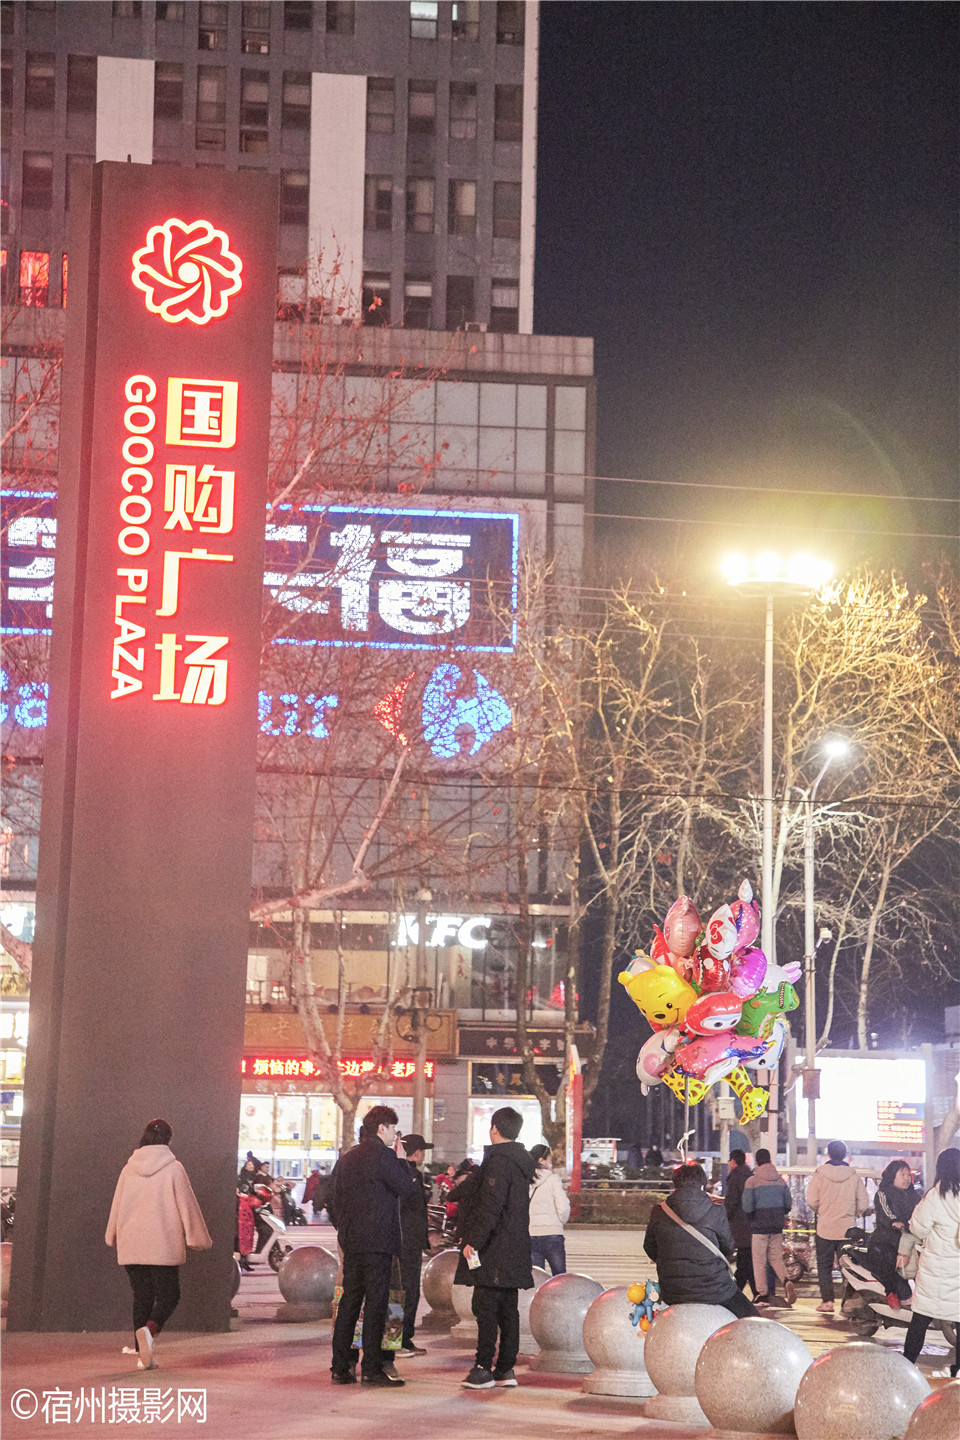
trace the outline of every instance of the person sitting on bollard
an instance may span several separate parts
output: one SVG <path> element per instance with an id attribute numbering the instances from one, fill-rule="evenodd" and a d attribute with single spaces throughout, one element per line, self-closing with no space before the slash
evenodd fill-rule
<path id="1" fill-rule="evenodd" d="M 797 1295 L 795 1284 L 787 1278 L 783 1260 L 783 1228 L 793 1204 L 789 1186 L 773 1165 L 769 1150 L 762 1148 L 756 1151 L 756 1171 L 746 1182 L 743 1193 L 743 1210 L 750 1223 L 753 1271 L 754 1275 L 767 1274 L 768 1264 L 784 1285 L 786 1304 L 793 1306 Z M 773 1298 L 771 1293 L 755 1297 L 758 1302 Z"/>
<path id="2" fill-rule="evenodd" d="M 570 1203 L 559 1177 L 553 1169 L 552 1154 L 549 1145 L 541 1144 L 531 1148 L 530 1154 L 538 1167 L 530 1190 L 530 1213 L 531 1259 L 533 1265 L 543 1268 L 548 1264 L 552 1275 L 563 1273 L 567 1270 L 563 1228 L 570 1215 Z"/>
<path id="3" fill-rule="evenodd" d="M 657 1266 L 662 1301 L 668 1306 L 690 1303 L 724 1306 L 739 1318 L 758 1315 L 756 1308 L 736 1286 L 730 1261 L 736 1251 L 723 1205 L 712 1201 L 706 1192 L 706 1173 L 701 1165 L 688 1163 L 678 1166 L 673 1173 L 674 1192 L 669 1199 L 653 1207 L 645 1234 L 644 1250 Z"/>

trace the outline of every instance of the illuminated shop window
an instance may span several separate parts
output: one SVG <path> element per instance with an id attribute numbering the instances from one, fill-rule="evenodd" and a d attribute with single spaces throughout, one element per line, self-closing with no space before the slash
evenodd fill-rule
<path id="1" fill-rule="evenodd" d="M 47 305 L 49 286 L 49 252 L 23 251 L 20 258 L 20 294 L 22 303 L 27 306 L 43 307 Z"/>

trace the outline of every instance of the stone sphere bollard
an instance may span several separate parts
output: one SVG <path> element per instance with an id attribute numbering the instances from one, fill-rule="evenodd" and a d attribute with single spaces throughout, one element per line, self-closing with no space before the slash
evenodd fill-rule
<path id="1" fill-rule="evenodd" d="M 276 1318 L 281 1321 L 293 1322 L 327 1318 L 331 1317 L 333 1295 L 337 1280 L 338 1258 L 320 1246 L 301 1246 L 291 1250 L 281 1262 L 278 1272 L 279 1288 L 286 1303 L 278 1306 Z"/>
<path id="2" fill-rule="evenodd" d="M 696 1424 L 707 1424 L 706 1417 L 696 1397 L 696 1365 L 703 1346 L 709 1337 L 724 1326 L 733 1323 L 733 1314 L 724 1307 L 700 1304 L 680 1304 L 661 1311 L 655 1318 L 646 1336 L 645 1357 L 647 1370 L 657 1393 L 641 1407 L 644 1417 Z"/>
<path id="3" fill-rule="evenodd" d="M 870 1440 L 902 1440 L 914 1411 L 931 1389 L 918 1369 L 900 1353 L 865 1342 L 852 1342 L 828 1351 L 817 1358 L 805 1373 L 799 1385 L 794 1411 L 798 1440 Z"/>
<path id="4" fill-rule="evenodd" d="M 530 1309 L 535 1295 L 541 1286 L 549 1280 L 549 1271 L 533 1265 L 532 1272 L 534 1284 L 533 1288 L 519 1291 L 518 1304 L 520 1323 L 520 1336 L 519 1355 L 532 1356 L 538 1352 L 539 1347 L 530 1327 Z"/>
<path id="5" fill-rule="evenodd" d="M 617 1286 L 603 1291 L 588 1307 L 583 1324 L 583 1345 L 595 1368 L 581 1383 L 584 1393 L 620 1395 L 640 1397 L 651 1396 L 654 1389 L 645 1366 L 645 1334 L 630 1321 L 632 1305 L 627 1296 L 628 1286 Z"/>
<path id="6" fill-rule="evenodd" d="M 749 1434 L 795 1434 L 793 1411 L 798 1386 L 813 1357 L 806 1345 L 789 1329 L 769 1319 L 753 1317 L 734 1320 L 710 1336 L 703 1345 L 695 1368 L 696 1397 L 709 1422 L 718 1430 Z"/>
<path id="7" fill-rule="evenodd" d="M 595 1366 L 584 1348 L 583 1337 L 584 1320 L 590 1303 L 603 1293 L 603 1286 L 588 1277 L 566 1271 L 550 1279 L 534 1291 L 529 1310 L 530 1329 L 539 1347 L 539 1352 L 531 1363 L 530 1370 L 564 1374 L 588 1374 Z"/>
<path id="8" fill-rule="evenodd" d="M 419 1323 L 420 1329 L 448 1330 L 457 1323 L 458 1316 L 454 1305 L 452 1293 L 454 1276 L 459 1261 L 460 1251 L 454 1248 L 444 1250 L 432 1257 L 423 1268 L 421 1282 L 422 1294 L 431 1308 Z"/>
<path id="9" fill-rule="evenodd" d="M 960 1380 L 955 1380 L 928 1395 L 914 1412 L 907 1426 L 904 1440 L 955 1440 L 960 1433 Z"/>

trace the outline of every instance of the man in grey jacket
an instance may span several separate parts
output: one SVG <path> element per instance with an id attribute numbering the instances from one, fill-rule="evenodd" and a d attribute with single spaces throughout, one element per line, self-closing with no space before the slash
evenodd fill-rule
<path id="1" fill-rule="evenodd" d="M 858 1217 L 870 1213 L 872 1209 L 862 1178 L 846 1162 L 847 1147 L 841 1141 L 831 1141 L 828 1146 L 828 1160 L 816 1170 L 806 1187 L 806 1201 L 817 1217 L 816 1232 L 817 1268 L 821 1302 L 817 1308 L 820 1313 L 834 1314 L 835 1298 L 833 1276 L 834 1261 L 840 1244 L 845 1238 L 847 1229 L 854 1226 Z"/>

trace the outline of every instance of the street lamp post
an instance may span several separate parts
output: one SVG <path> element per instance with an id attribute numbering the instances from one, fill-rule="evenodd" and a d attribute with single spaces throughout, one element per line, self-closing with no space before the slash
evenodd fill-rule
<path id="1" fill-rule="evenodd" d="M 751 561 L 739 554 L 732 554 L 724 560 L 723 571 L 730 585 L 748 593 L 761 594 L 765 599 L 762 813 L 761 862 L 761 948 L 771 964 L 776 963 L 773 884 L 773 681 L 774 601 L 779 596 L 804 597 L 824 585 L 832 573 L 831 565 L 805 554 L 796 555 L 784 565 L 775 552 L 762 552 Z M 778 1102 L 775 1081 L 771 1086 L 771 1100 L 769 1110 L 769 1147 L 775 1156 L 778 1149 L 777 1126 Z"/>
<path id="2" fill-rule="evenodd" d="M 814 914 L 814 804 L 818 788 L 832 761 L 844 755 L 848 749 L 847 743 L 839 739 L 827 742 L 825 760 L 814 782 L 803 794 L 804 818 L 804 923 L 805 1021 L 805 1062 L 804 1085 L 808 1118 L 806 1152 L 807 1163 L 815 1168 L 817 1155 L 816 1120 L 817 1083 L 815 1074 L 816 1050 L 816 948 Z"/>

